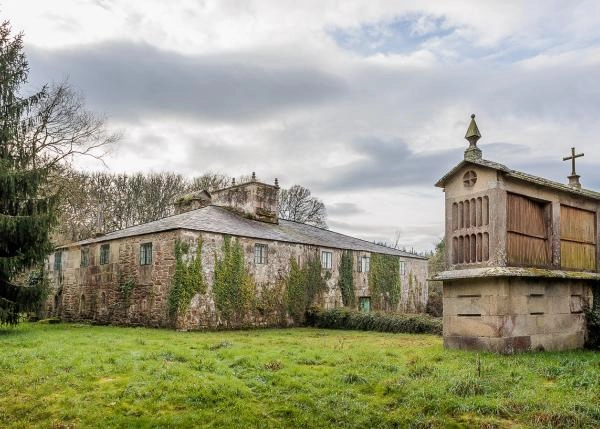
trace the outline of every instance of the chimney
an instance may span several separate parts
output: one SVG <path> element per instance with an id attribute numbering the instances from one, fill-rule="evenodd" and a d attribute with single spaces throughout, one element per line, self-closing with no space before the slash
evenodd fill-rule
<path id="1" fill-rule="evenodd" d="M 263 222 L 277 224 L 278 220 L 277 212 L 279 189 L 278 184 L 272 185 L 257 181 L 255 173 L 253 171 L 251 181 L 239 184 L 235 184 L 226 188 L 212 192 L 212 204 L 227 208 L 245 217 Z"/>
<path id="2" fill-rule="evenodd" d="M 177 199 L 174 204 L 175 208 L 175 214 L 178 214 L 205 207 L 212 204 L 212 198 L 210 193 L 205 190 L 201 190 L 203 191 L 198 191 L 188 194 L 182 196 Z"/>

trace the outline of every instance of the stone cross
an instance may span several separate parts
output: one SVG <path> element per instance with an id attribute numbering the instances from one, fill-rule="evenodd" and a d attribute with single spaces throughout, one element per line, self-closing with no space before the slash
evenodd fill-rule
<path id="1" fill-rule="evenodd" d="M 575 149 L 573 146 L 571 149 L 571 156 L 563 157 L 563 161 L 570 160 L 572 161 L 572 171 L 571 175 L 574 176 L 576 175 L 575 164 L 575 159 L 578 157 L 583 157 L 584 155 L 584 153 L 577 154 L 575 153 Z"/>

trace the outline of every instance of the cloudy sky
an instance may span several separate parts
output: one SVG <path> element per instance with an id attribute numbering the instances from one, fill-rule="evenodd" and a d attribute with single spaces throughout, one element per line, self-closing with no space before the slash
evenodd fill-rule
<path id="1" fill-rule="evenodd" d="M 1 18 L 10 20 L 15 30 L 23 30 L 33 85 L 67 79 L 86 94 L 88 107 L 108 116 L 110 126 L 123 131 L 124 138 L 106 161 L 111 171 L 174 171 L 191 177 L 210 170 L 239 176 L 254 171 L 267 183 L 277 177 L 284 188 L 296 183 L 309 187 L 328 207 L 330 228 L 370 240 L 391 240 L 399 232 L 401 244 L 417 250 L 430 250 L 443 234 L 443 192 L 432 184 L 462 158 L 469 115 L 476 112 L 484 157 L 529 172 L 565 182 L 571 167 L 560 159 L 574 146 L 585 153 L 578 166 L 584 187 L 600 189 L 600 3 L 596 1 L 350 1 L 247 1 L 54 0 L 50 1 L 0 0 Z M 103 169 L 100 165 L 81 163 L 82 168 Z"/>

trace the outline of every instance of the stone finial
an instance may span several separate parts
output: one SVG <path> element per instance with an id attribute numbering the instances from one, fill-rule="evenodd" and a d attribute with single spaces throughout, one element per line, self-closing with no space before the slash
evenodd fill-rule
<path id="1" fill-rule="evenodd" d="M 256 181 L 256 176 L 255 172 L 252 172 L 252 181 Z"/>
<path id="2" fill-rule="evenodd" d="M 478 127 L 475 121 L 475 114 L 471 114 L 471 120 L 469 126 L 465 135 L 465 139 L 469 142 L 469 147 L 465 151 L 464 155 L 465 159 L 482 159 L 482 152 L 477 146 L 477 142 L 481 137 Z"/>
<path id="3" fill-rule="evenodd" d="M 578 189 L 581 189 L 581 184 L 579 181 L 580 176 L 576 174 L 575 163 L 575 159 L 579 157 L 583 157 L 585 155 L 582 153 L 576 155 L 574 146 L 571 149 L 571 156 L 563 157 L 563 161 L 572 160 L 572 170 L 571 175 L 568 176 L 569 181 L 568 186 Z"/>
<path id="4" fill-rule="evenodd" d="M 276 188 L 279 188 L 278 178 L 275 178 L 274 184 Z"/>

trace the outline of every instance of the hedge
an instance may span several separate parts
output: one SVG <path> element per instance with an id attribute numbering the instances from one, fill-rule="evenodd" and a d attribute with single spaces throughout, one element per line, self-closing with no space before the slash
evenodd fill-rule
<path id="1" fill-rule="evenodd" d="M 436 318 L 426 315 L 373 312 L 366 313 L 356 310 L 345 308 L 338 308 L 326 310 L 312 309 L 307 312 L 306 321 L 308 325 L 320 328 L 358 330 L 398 333 L 422 333 L 442 335 L 442 322 L 441 318 Z"/>

